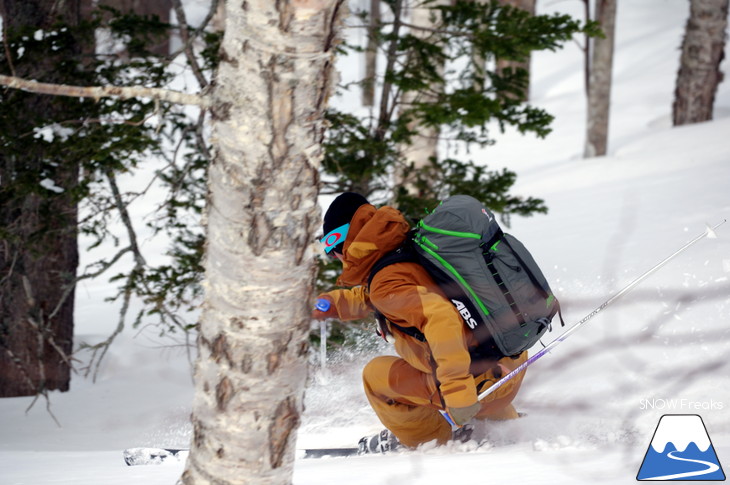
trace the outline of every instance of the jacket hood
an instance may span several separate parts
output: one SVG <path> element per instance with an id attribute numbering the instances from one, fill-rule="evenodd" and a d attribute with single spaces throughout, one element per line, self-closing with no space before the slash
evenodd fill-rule
<path id="1" fill-rule="evenodd" d="M 398 248 L 405 240 L 411 227 L 398 210 L 387 206 L 377 209 L 372 205 L 367 204 L 360 207 L 352 218 L 347 238 L 344 243 L 343 271 L 337 283 L 343 286 L 354 286 L 366 284 L 373 265 L 386 254 Z"/>

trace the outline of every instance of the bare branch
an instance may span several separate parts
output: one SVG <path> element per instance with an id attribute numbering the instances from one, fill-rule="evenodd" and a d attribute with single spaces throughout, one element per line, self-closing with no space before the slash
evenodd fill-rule
<path id="1" fill-rule="evenodd" d="M 132 121 L 116 118 L 85 118 L 81 120 L 67 120 L 59 122 L 60 125 L 68 125 L 93 123 L 104 124 L 110 123 L 113 124 L 122 124 L 130 126 L 142 126 L 149 120 L 156 116 L 160 116 L 159 107 L 158 105 L 155 110 L 140 121 Z M 29 133 L 34 135 L 34 132 Z M 156 101 L 160 101 L 157 98 Z"/>
<path id="2" fill-rule="evenodd" d="M 146 263 L 137 243 L 137 238 L 126 205 L 123 200 L 115 176 L 111 170 L 106 170 L 105 173 L 112 191 L 115 204 L 120 214 L 121 219 L 127 230 L 130 244 L 129 247 L 119 252 L 110 265 L 123 254 L 128 251 L 131 251 L 134 257 L 135 265 L 127 277 L 127 282 L 124 291 L 124 298 L 117 326 L 111 335 L 105 340 L 95 345 L 86 347 L 92 350 L 92 355 L 86 368 L 86 376 L 93 370 L 93 380 L 95 381 L 102 361 L 110 346 L 117 336 L 123 331 L 131 297 L 133 280 L 138 271 L 143 269 Z M 101 352 L 98 358 L 97 354 Z"/>
<path id="3" fill-rule="evenodd" d="M 12 275 L 14 271 L 15 266 L 17 262 L 18 254 L 17 252 L 14 252 L 12 257 L 12 261 L 7 273 L 1 280 L 0 278 L 0 285 L 3 285 Z"/>
<path id="4" fill-rule="evenodd" d="M 106 170 L 106 174 L 118 209 L 123 223 L 127 230 L 130 242 L 130 248 L 134 256 L 136 266 L 133 271 L 146 265 L 146 261 L 142 255 L 138 245 L 135 231 L 125 204 L 124 203 L 114 175 L 110 170 Z"/>
<path id="5" fill-rule="evenodd" d="M 213 157 L 205 141 L 203 134 L 205 123 L 205 110 L 201 110 L 197 123 L 196 128 L 195 134 L 196 140 L 196 145 L 200 151 L 201 154 L 207 159 L 209 163 L 212 163 Z"/>
<path id="6" fill-rule="evenodd" d="M 93 351 L 92 356 L 87 367 L 86 372 L 87 377 L 93 367 L 94 368 L 93 375 L 93 381 L 95 382 L 103 359 L 109 348 L 117 336 L 123 331 L 131 297 L 131 287 L 128 286 L 125 290 L 123 304 L 121 309 L 117 326 L 111 335 L 104 341 L 90 347 Z M 102 352 L 94 364 L 95 357 L 100 350 Z M 131 273 L 128 280 L 132 278 Z"/>
<path id="7" fill-rule="evenodd" d="M 220 0 L 212 0 L 208 13 L 204 19 L 201 23 L 197 28 L 198 32 L 202 32 L 207 26 L 211 21 L 218 11 Z"/>
<path id="8" fill-rule="evenodd" d="M 184 49 L 185 54 L 193 73 L 201 88 L 205 88 L 209 83 L 203 74 L 193 51 L 192 43 L 193 39 L 190 36 L 186 16 L 181 0 L 172 0 L 173 7 L 179 23 L 179 30 Z"/>
<path id="9" fill-rule="evenodd" d="M 126 229 L 129 241 L 129 246 L 120 251 L 111 261 L 107 263 L 97 272 L 86 277 L 95 276 L 106 270 L 125 253 L 131 252 L 134 258 L 134 266 L 126 277 L 126 281 L 123 291 L 123 300 L 117 327 L 107 339 L 94 345 L 84 345 L 82 348 L 93 351 L 85 370 L 85 376 L 93 372 L 93 379 L 95 380 L 100 368 L 101 363 L 111 345 L 116 338 L 125 329 L 125 322 L 134 288 L 135 279 L 144 271 L 147 263 L 138 245 L 136 233 L 131 218 L 127 209 L 129 203 L 125 203 L 113 172 L 106 170 L 105 174 L 108 180 L 116 207 Z M 181 328 L 185 329 L 185 322 L 172 313 L 163 303 L 157 302 L 155 307 L 160 313 L 160 317 L 165 324 L 170 322 Z M 150 288 L 142 281 L 145 290 L 151 294 Z"/>
<path id="10" fill-rule="evenodd" d="M 215 16 L 219 8 L 220 0 L 212 0 L 209 10 L 206 16 L 199 26 L 194 28 L 191 33 L 188 29 L 189 42 L 192 44 L 200 35 L 204 31 Z M 184 52 L 187 46 L 183 45 L 181 48 L 170 53 L 167 59 L 175 59 L 180 53 Z"/>
<path id="11" fill-rule="evenodd" d="M 71 359 L 55 341 L 51 333 L 42 328 L 42 323 L 35 321 L 32 317 L 28 317 L 27 322 L 36 332 L 39 336 L 39 340 L 46 340 L 49 344 L 58 354 L 72 372 L 76 373 L 71 361 Z M 41 350 L 43 347 L 41 344 L 40 346 Z M 41 364 L 41 369 L 44 369 Z M 47 321 L 51 320 L 49 317 Z"/>
<path id="12" fill-rule="evenodd" d="M 0 339 L 0 345 L 10 360 L 16 367 L 19 371 L 20 375 L 28 386 L 31 389 L 36 387 L 27 371 L 26 367 L 20 358 L 18 358 L 6 344 Z"/>
<path id="13" fill-rule="evenodd" d="M 456 31 L 452 31 L 420 25 L 416 25 L 414 24 L 401 21 L 400 23 L 401 25 L 410 29 L 419 31 L 426 32 L 441 34 L 447 34 L 453 36 L 460 36 L 464 37 L 473 38 L 473 34 L 465 33 Z"/>
<path id="14" fill-rule="evenodd" d="M 92 273 L 86 273 L 77 277 L 67 285 L 61 298 L 52 312 L 49 316 L 49 320 L 53 319 L 60 309 L 70 294 L 75 288 L 79 282 L 90 278 L 94 278 L 104 273 L 120 259 L 123 255 L 132 250 L 132 247 L 126 247 L 118 252 L 111 260 L 102 264 L 100 269 Z"/>
<path id="15" fill-rule="evenodd" d="M 42 394 L 46 401 L 46 410 L 58 427 L 60 428 L 62 427 L 60 423 L 54 414 L 51 410 L 51 405 L 47 390 L 43 390 L 42 392 L 38 392 L 34 397 L 33 401 L 30 404 L 25 411 L 26 415 L 30 411 L 37 401 Z"/>
<path id="16" fill-rule="evenodd" d="M 157 88 L 108 86 L 93 86 L 87 87 L 45 83 L 22 79 L 12 76 L 0 75 L 0 85 L 19 90 L 40 94 L 98 99 L 105 97 L 117 97 L 123 99 L 142 97 L 157 99 L 171 103 L 207 107 L 209 102 L 207 98 L 201 95 Z"/>
<path id="17" fill-rule="evenodd" d="M 3 40 L 3 44 L 5 52 L 6 57 L 10 71 L 13 76 L 15 76 L 15 68 L 13 62 L 11 53 L 9 47 L 7 35 L 7 29 L 5 25 L 3 25 L 2 28 Z M 6 18 L 4 13 L 2 18 Z"/>

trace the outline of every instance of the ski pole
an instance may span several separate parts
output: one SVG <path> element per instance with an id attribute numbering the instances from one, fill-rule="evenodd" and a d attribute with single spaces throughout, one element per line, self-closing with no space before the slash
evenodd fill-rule
<path id="1" fill-rule="evenodd" d="M 325 319 L 320 322 L 320 358 L 322 371 L 326 368 L 326 350 L 327 328 L 327 323 Z M 321 298 L 316 301 L 315 308 L 322 312 L 327 312 L 330 308 L 331 304 L 327 299 Z"/>
<path id="2" fill-rule="evenodd" d="M 662 267 L 671 260 L 702 239 L 706 237 L 711 238 L 716 238 L 714 230 L 727 221 L 723 220 L 713 227 L 708 226 L 704 233 L 700 234 L 669 256 L 644 273 L 603 303 L 577 323 L 571 327 L 564 333 L 512 371 L 503 377 L 493 385 L 478 395 L 478 400 L 480 401 L 498 389 L 532 364 L 548 353 L 588 321 L 622 296 L 629 292 L 649 276 Z"/>

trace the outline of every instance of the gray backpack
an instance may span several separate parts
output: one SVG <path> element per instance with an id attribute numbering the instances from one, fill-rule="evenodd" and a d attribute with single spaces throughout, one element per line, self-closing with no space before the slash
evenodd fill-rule
<path id="1" fill-rule="evenodd" d="M 549 328 L 553 317 L 560 312 L 559 304 L 537 264 L 524 245 L 511 235 L 503 233 L 492 212 L 471 196 L 457 195 L 446 199 L 430 214 L 420 221 L 408 243 L 395 252 L 382 258 L 374 267 L 370 276 L 370 281 L 380 269 L 395 262 L 416 261 L 423 265 L 454 305 L 480 344 L 472 353 L 472 358 L 492 359 L 516 355 L 533 346 Z M 405 331 L 417 338 L 421 337 L 416 329 L 410 328 Z"/>

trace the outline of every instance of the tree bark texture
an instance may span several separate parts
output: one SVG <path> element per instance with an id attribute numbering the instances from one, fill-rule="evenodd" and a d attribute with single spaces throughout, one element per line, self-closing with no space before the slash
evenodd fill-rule
<path id="1" fill-rule="evenodd" d="M 73 287 L 78 261 L 77 236 L 77 204 L 73 191 L 78 184 L 79 160 L 59 159 L 48 156 L 43 143 L 32 144 L 21 153 L 16 148 L 2 147 L 0 155 L 0 397 L 32 395 L 49 390 L 68 391 L 70 383 L 70 367 L 68 358 L 72 350 L 74 296 Z M 0 0 L 0 10 L 4 23 L 4 34 L 10 38 L 20 29 L 29 27 L 38 32 L 48 29 L 58 20 L 70 25 L 77 25 L 90 0 L 59 2 L 51 0 Z M 51 96 L 33 95 L 16 91 L 3 94 L 5 103 L 18 106 L 24 117 L 2 128 L 8 138 L 20 139 L 37 127 L 63 117 L 65 113 L 64 104 Z M 19 76 L 53 82 L 68 81 L 55 71 L 60 58 L 72 59 L 81 66 L 80 56 L 86 48 L 93 50 L 93 45 L 75 45 L 58 52 L 58 56 L 50 55 L 40 61 L 9 57 L 6 48 L 0 55 L 0 62 Z M 36 183 L 44 178 L 38 175 L 53 168 L 53 183 L 63 191 L 59 194 L 41 187 Z M 27 178 L 37 181 L 19 189 L 19 184 Z"/>
<path id="2" fill-rule="evenodd" d="M 714 101 L 718 85 L 723 79 L 723 74 L 720 70 L 720 65 L 724 57 L 728 10 L 728 0 L 691 0 L 690 5 L 690 16 L 687 23 L 681 51 L 680 67 L 677 78 L 673 108 L 673 122 L 674 126 L 712 120 Z"/>
<path id="3" fill-rule="evenodd" d="M 369 107 L 374 106 L 375 93 L 377 70 L 378 44 L 377 33 L 381 21 L 380 8 L 381 10 L 380 0 L 370 0 L 368 35 L 368 39 L 365 54 L 365 76 L 362 87 L 362 105 Z"/>
<path id="4" fill-rule="evenodd" d="M 585 150 L 584 154 L 585 158 L 605 155 L 607 151 L 612 75 L 615 23 L 617 0 L 596 0 L 596 19 L 600 24 L 606 38 L 594 38 L 591 59 L 587 114 L 587 130 Z"/>
<path id="5" fill-rule="evenodd" d="M 291 483 L 296 435 L 303 406 L 303 392 L 307 375 L 308 336 L 315 274 L 314 243 L 321 219 L 318 204 L 318 170 L 321 163 L 324 128 L 323 114 L 333 82 L 333 56 L 345 4 L 343 0 L 249 0 L 242 2 L 227 2 L 225 34 L 221 50 L 221 61 L 212 93 L 212 142 L 217 152 L 209 171 L 205 296 L 200 328 L 193 409 L 193 443 L 182 481 L 186 484 L 243 484 L 274 485 Z"/>

